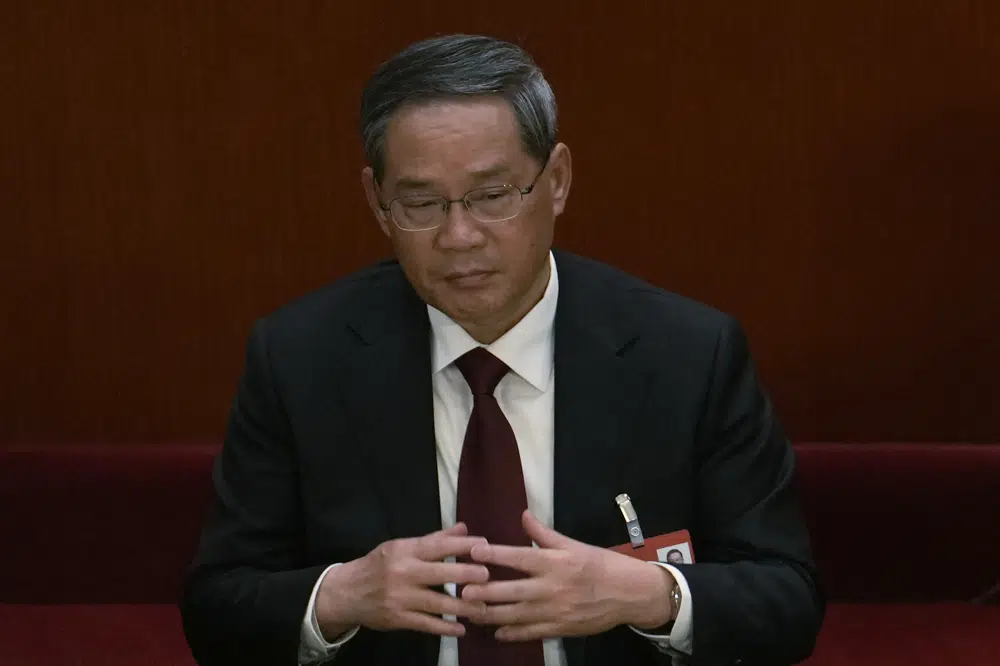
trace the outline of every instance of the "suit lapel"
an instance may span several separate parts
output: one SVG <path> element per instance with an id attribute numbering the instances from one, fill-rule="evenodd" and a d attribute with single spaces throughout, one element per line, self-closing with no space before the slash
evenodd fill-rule
<path id="1" fill-rule="evenodd" d="M 608 546 L 627 541 L 627 535 L 615 501 L 616 494 L 626 492 L 624 471 L 635 437 L 636 419 L 644 397 L 645 377 L 641 369 L 629 362 L 627 351 L 639 336 L 617 310 L 613 294 L 574 258 L 556 254 L 560 288 L 555 327 L 555 378 L 554 527 L 561 533 L 592 545 Z M 563 641 L 570 666 L 583 664 L 585 639 L 571 638 Z"/>
<path id="2" fill-rule="evenodd" d="M 399 538 L 423 535 L 441 528 L 437 475 L 428 321 L 425 307 L 400 274 L 379 283 L 377 293 L 350 325 L 362 344 L 348 358 L 347 402 L 357 418 L 359 443 L 369 461 L 373 482 L 378 490 L 389 538 Z"/>

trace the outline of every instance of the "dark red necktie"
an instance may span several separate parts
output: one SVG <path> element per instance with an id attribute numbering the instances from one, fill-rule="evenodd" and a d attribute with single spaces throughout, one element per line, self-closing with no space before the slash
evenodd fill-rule
<path id="1" fill-rule="evenodd" d="M 499 382 L 510 371 L 506 365 L 481 346 L 465 354 L 456 361 L 473 394 L 473 408 L 464 440 L 459 469 L 457 496 L 457 521 L 467 523 L 469 535 L 486 537 L 490 543 L 521 546 L 532 545 L 521 524 L 521 515 L 527 507 L 526 495 L 520 457 L 514 433 L 493 394 Z M 466 635 L 458 639 L 460 666 L 544 666 L 544 655 L 541 641 L 506 643 L 493 638 L 496 628 L 466 623 Z M 490 580 L 509 580 L 524 577 L 523 573 L 500 567 L 490 566 Z"/>

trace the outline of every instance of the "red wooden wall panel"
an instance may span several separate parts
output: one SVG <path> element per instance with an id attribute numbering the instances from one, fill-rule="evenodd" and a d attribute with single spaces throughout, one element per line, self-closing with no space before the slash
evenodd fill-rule
<path id="1" fill-rule="evenodd" d="M 760 2 L 457 2 L 205 2 L 196 0 L 92 2 L 40 0 L 0 6 L 0 222 L 3 226 L 0 322 L 0 441 L 140 441 L 221 434 L 251 321 L 286 300 L 381 257 L 388 251 L 367 211 L 361 190 L 357 108 L 363 82 L 379 61 L 412 40 L 447 31 L 484 32 L 523 42 L 546 70 L 561 105 L 562 137 L 574 150 L 575 178 L 569 209 L 559 224 L 559 245 L 617 264 L 658 284 L 710 303 L 741 317 L 789 432 L 797 439 L 1000 441 L 1000 271 L 996 257 L 1000 210 L 1000 5 L 992 0 Z"/>

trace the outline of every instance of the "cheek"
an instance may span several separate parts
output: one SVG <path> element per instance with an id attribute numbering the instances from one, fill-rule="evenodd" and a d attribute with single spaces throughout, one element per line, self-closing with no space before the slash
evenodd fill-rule
<path id="1" fill-rule="evenodd" d="M 497 241 L 503 255 L 507 267 L 518 267 L 521 271 L 534 269 L 541 256 L 546 256 L 551 245 L 552 239 L 552 226 L 545 218 L 539 219 L 526 219 L 520 224 L 510 227 L 503 235 L 498 237 Z"/>
<path id="2" fill-rule="evenodd" d="M 431 263 L 431 255 L 433 251 L 429 243 L 418 237 L 402 237 L 398 235 L 392 235 L 392 243 L 395 254 L 407 277 L 422 295 L 426 290 L 432 286 L 427 276 L 427 270 Z"/>

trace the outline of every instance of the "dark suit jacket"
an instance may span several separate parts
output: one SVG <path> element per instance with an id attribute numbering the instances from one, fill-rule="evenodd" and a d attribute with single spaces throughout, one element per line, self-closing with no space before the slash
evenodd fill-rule
<path id="1" fill-rule="evenodd" d="M 809 655 L 825 609 L 793 492 L 793 453 L 756 378 L 743 332 L 733 319 L 592 261 L 557 251 L 560 288 L 555 327 L 555 415 L 554 528 L 578 540 L 605 547 L 628 541 L 614 496 L 629 492 L 647 537 L 684 528 L 690 529 L 698 564 L 681 566 L 692 590 L 695 664 L 790 664 Z M 201 666 L 295 664 L 303 615 L 315 581 L 327 564 L 361 557 L 384 540 L 427 534 L 440 528 L 431 382 L 429 327 L 426 309 L 395 262 L 386 262 L 314 293 L 257 322 L 249 342 L 245 372 L 232 408 L 226 441 L 213 472 L 216 498 L 183 593 L 182 610 L 188 642 Z M 337 666 L 384 664 L 436 664 L 440 638 L 408 632 L 378 633 L 364 629 L 337 654 Z M 601 635 L 564 640 L 569 666 L 670 663 L 648 641 L 624 626 Z"/>

